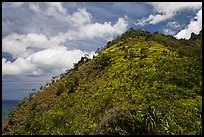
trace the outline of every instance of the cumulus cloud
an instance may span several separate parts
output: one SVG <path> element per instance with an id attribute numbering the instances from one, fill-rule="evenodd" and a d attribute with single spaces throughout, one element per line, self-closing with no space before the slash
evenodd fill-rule
<path id="1" fill-rule="evenodd" d="M 31 32 L 24 34 L 16 33 L 12 33 L 3 37 L 2 40 L 2 51 L 10 54 L 17 59 L 13 62 L 9 61 L 4 58 L 2 60 L 2 71 L 3 75 L 15 74 L 16 75 L 28 74 L 37 75 L 50 74 L 50 75 L 63 73 L 67 69 L 71 68 L 73 64 L 79 61 L 84 54 L 88 54 L 92 58 L 94 54 L 94 50 L 84 51 L 80 48 L 87 46 L 94 41 L 104 41 L 112 39 L 113 37 L 126 31 L 127 30 L 128 22 L 122 17 L 117 20 L 115 24 L 112 24 L 112 22 L 108 22 L 100 23 L 92 21 L 92 15 L 84 8 L 80 8 L 76 11 L 71 14 L 67 12 L 67 9 L 63 7 L 63 4 L 59 2 L 53 3 L 23 3 L 15 5 L 14 3 L 13 7 L 18 7 L 26 4 L 30 11 L 34 12 L 32 15 L 38 19 L 38 24 L 42 23 L 43 26 L 44 19 L 51 17 L 58 21 L 58 25 L 62 23 L 69 25 L 66 30 L 64 27 L 64 31 L 60 31 L 53 35 L 47 35 L 40 31 L 38 32 L 33 32 L 35 28 L 32 29 L 28 28 Z M 81 41 L 82 44 L 85 40 L 87 44 L 80 46 L 75 44 L 77 41 Z M 29 23 L 35 22 L 35 18 Z M 48 22 L 51 20 L 45 20 Z M 8 24 L 4 24 L 5 27 Z M 104 45 L 98 45 L 99 47 Z"/>
<path id="2" fill-rule="evenodd" d="M 35 51 L 30 50 L 30 48 L 38 48 L 42 49 L 53 48 L 51 47 L 56 46 L 59 44 L 55 38 L 48 40 L 48 39 L 45 35 L 41 34 L 31 33 L 25 35 L 21 34 L 12 33 L 12 34 L 7 36 L 2 39 L 2 51 L 5 52 L 9 53 L 13 55 L 13 57 L 26 57 L 30 55 L 30 54 Z"/>
<path id="3" fill-rule="evenodd" d="M 28 57 L 28 58 L 32 63 L 37 64 L 41 66 L 45 65 L 55 67 L 66 67 L 66 65 L 69 69 L 72 65 L 72 62 L 75 62 L 79 60 L 81 56 L 85 55 L 83 54 L 89 54 L 86 52 L 84 52 L 80 50 L 72 50 L 68 51 L 66 47 L 56 47 L 58 48 L 54 48 L 41 51 L 35 53 Z"/>
<path id="4" fill-rule="evenodd" d="M 4 75 L 11 74 L 9 75 L 29 74 L 37 75 L 48 74 L 59 74 L 63 72 L 67 69 L 71 69 L 69 68 L 73 67 L 73 63 L 75 63 L 79 61 L 82 56 L 86 54 L 91 54 L 89 55 L 93 56 L 93 52 L 88 52 L 75 49 L 76 50 L 67 50 L 67 48 L 65 47 L 56 47 L 54 48 L 46 49 L 32 54 L 26 58 L 20 58 L 22 57 L 17 58 L 14 62 L 7 61 L 4 57 L 2 60 L 2 74 Z"/>
<path id="5" fill-rule="evenodd" d="M 152 14 L 148 16 L 150 17 L 139 19 L 141 20 L 137 20 L 137 23 L 134 24 L 137 25 L 143 26 L 147 24 L 156 24 L 160 22 L 164 21 L 171 18 L 177 14 L 177 12 L 181 11 L 185 9 L 187 9 L 198 10 L 202 8 L 202 3 L 200 2 L 174 2 L 176 3 L 170 2 L 148 2 L 148 4 L 152 5 L 154 9 L 156 14 Z"/>
<path id="6" fill-rule="evenodd" d="M 27 35 L 13 33 L 3 38 L 2 43 L 2 51 L 5 52 L 12 54 L 15 57 L 26 57 L 28 56 L 36 50 L 47 49 L 60 46 L 65 42 L 67 41 L 80 40 L 84 40 L 88 39 L 91 40 L 95 38 L 98 38 L 109 39 L 115 35 L 123 33 L 127 28 L 127 22 L 123 18 L 119 18 L 115 25 L 111 25 L 111 22 L 107 23 L 106 21 L 104 24 L 96 23 L 90 24 L 86 24 L 82 26 L 75 30 L 71 30 L 65 33 L 60 33 L 57 35 L 49 37 L 43 34 L 31 33 L 25 34 Z"/>
<path id="7" fill-rule="evenodd" d="M 8 74 L 12 75 L 19 74 L 26 73 L 35 69 L 35 66 L 34 65 L 30 63 L 28 59 L 19 58 L 17 59 L 13 62 L 8 61 L 4 58 L 2 58 L 2 74 L 4 75 Z"/>
<path id="8" fill-rule="evenodd" d="M 87 24 L 83 26 L 80 27 L 79 30 L 80 33 L 78 33 L 78 37 L 81 38 L 85 39 L 87 38 L 89 39 L 98 38 L 96 37 L 100 38 L 104 37 L 106 38 L 111 36 L 112 38 L 115 35 L 123 33 L 127 28 L 127 23 L 128 25 L 127 21 L 124 20 L 124 18 L 119 18 L 115 25 L 111 25 L 111 22 L 106 22 L 103 24 L 97 23 L 91 24 Z"/>
<path id="9" fill-rule="evenodd" d="M 77 12 L 73 13 L 72 15 L 67 17 L 69 21 L 70 20 L 73 24 L 75 26 L 82 26 L 80 25 L 91 23 L 91 18 L 92 18 L 91 14 L 87 12 L 85 8 L 79 8 Z"/>
<path id="10" fill-rule="evenodd" d="M 193 33 L 198 34 L 202 29 L 202 8 L 201 11 L 200 9 L 196 15 L 193 20 L 191 20 L 189 24 L 183 29 L 176 34 L 175 37 L 178 39 L 184 38 L 186 39 L 190 39 L 191 35 L 191 33 Z"/>

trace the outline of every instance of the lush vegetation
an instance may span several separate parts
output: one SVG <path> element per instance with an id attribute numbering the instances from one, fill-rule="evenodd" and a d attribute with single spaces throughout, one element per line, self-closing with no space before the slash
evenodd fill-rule
<path id="1" fill-rule="evenodd" d="M 57 134 L 84 134 L 119 134 L 123 135 L 144 134 L 166 134 L 170 135 L 185 134 L 202 134 L 202 66 L 201 62 L 202 58 L 202 30 L 198 35 L 192 34 L 191 40 L 178 40 L 171 36 L 156 33 L 152 34 L 146 31 L 130 29 L 120 37 L 108 42 L 104 48 L 97 51 L 98 55 L 91 60 L 86 56 L 82 57 L 80 61 L 74 65 L 75 67 L 60 75 L 58 80 L 53 78 L 52 82 L 41 88 L 41 90 L 35 94 L 26 98 L 18 105 L 18 109 L 12 112 L 8 118 L 3 122 L 3 134 L 41 135 L 46 134 L 56 135 Z"/>

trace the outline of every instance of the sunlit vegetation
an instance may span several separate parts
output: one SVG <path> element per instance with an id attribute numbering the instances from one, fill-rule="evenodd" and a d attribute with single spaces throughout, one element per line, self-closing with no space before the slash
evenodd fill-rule
<path id="1" fill-rule="evenodd" d="M 85 55 L 78 63 L 74 64 L 74 68 L 67 71 L 59 76 L 58 80 L 53 79 L 51 83 L 41 88 L 39 92 L 31 95 L 18 104 L 19 108 L 12 112 L 8 118 L 3 122 L 3 134 L 42 135 L 89 135 L 93 134 L 134 135 L 154 134 L 163 135 L 189 135 L 202 134 L 202 66 L 201 62 L 202 58 L 202 30 L 199 35 L 192 34 L 191 40 L 178 40 L 171 36 L 167 36 L 157 33 L 152 34 L 142 30 L 135 30 L 131 28 L 130 30 L 113 40 L 108 42 L 104 48 L 97 50 L 98 55 L 91 59 Z"/>

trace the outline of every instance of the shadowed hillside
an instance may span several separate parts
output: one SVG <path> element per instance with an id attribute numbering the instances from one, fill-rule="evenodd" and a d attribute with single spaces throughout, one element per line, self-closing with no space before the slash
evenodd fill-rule
<path id="1" fill-rule="evenodd" d="M 20 134 L 24 135 L 59 134 L 84 134 L 119 134 L 123 135 L 142 134 L 202 134 L 202 43 L 202 30 L 198 35 L 192 34 L 190 40 L 178 40 L 171 36 L 156 33 L 152 34 L 142 30 L 134 30 L 132 28 L 125 33 L 111 41 L 109 41 L 105 47 L 96 51 L 99 54 L 91 59 L 86 56 L 82 57 L 80 61 L 74 65 L 74 67 L 58 77 L 51 80 L 51 83 L 46 85 L 39 91 L 22 100 L 16 108 L 2 124 L 3 127 L 2 134 Z"/>

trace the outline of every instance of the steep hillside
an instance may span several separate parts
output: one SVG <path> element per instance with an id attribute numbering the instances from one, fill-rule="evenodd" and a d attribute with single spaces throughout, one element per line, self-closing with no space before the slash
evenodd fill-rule
<path id="1" fill-rule="evenodd" d="M 202 58 L 202 30 L 199 35 L 192 34 L 191 40 L 177 40 L 172 36 L 167 36 L 157 33 L 151 34 L 145 31 L 131 29 L 125 33 L 110 42 L 101 50 L 97 50 L 98 55 L 91 60 L 85 56 L 71 69 L 57 78 L 53 79 L 51 83 L 43 87 L 39 92 L 24 99 L 2 124 L 3 128 L 3 134 L 38 134 L 98 134 L 202 134 L 202 66 L 201 62 Z"/>

